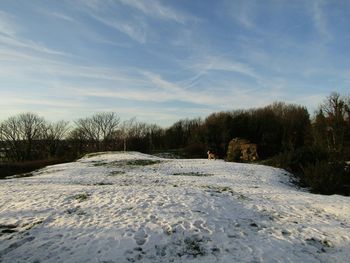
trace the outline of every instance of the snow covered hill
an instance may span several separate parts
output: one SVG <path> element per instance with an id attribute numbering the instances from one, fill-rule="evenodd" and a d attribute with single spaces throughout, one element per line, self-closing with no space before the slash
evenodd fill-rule
<path id="1" fill-rule="evenodd" d="M 0 262 L 163 262 L 343 262 L 350 262 L 350 197 L 314 195 L 299 189 L 289 183 L 289 176 L 282 170 L 264 166 L 198 159 L 194 160 L 164 159 L 133 152 L 125 153 L 110 153 L 87 157 L 73 163 L 50 166 L 35 173 L 33 177 L 20 178 L 0 181 Z"/>

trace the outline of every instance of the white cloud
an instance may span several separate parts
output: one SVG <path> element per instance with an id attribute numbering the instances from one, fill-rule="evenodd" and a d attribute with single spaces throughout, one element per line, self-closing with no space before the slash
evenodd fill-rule
<path id="1" fill-rule="evenodd" d="M 19 28 L 14 24 L 13 20 L 15 19 L 14 16 L 11 15 L 5 12 L 0 10 L 0 34 L 3 34 L 11 36 L 15 35 Z"/>
<path id="2" fill-rule="evenodd" d="M 312 10 L 312 16 L 315 28 L 316 28 L 320 35 L 327 39 L 331 39 L 331 35 L 328 29 L 327 23 L 327 19 L 324 13 L 323 8 L 323 1 L 321 0 L 316 0 L 318 1 L 313 1 Z"/>
<path id="3" fill-rule="evenodd" d="M 33 98 L 33 96 L 28 96 L 28 94 L 24 94 L 24 97 L 20 94 L 16 94 L 8 92 L 7 94 L 2 94 L 1 98 L 0 99 L 0 104 L 7 107 L 10 106 L 10 107 L 16 105 L 15 107 L 22 106 L 20 105 L 27 106 L 47 106 L 59 108 L 78 108 L 82 105 L 76 99 L 72 99 L 68 100 L 67 99 L 47 98 L 40 97 L 38 93 L 34 95 L 39 97 L 41 98 Z"/>
<path id="4" fill-rule="evenodd" d="M 147 25 L 140 19 L 136 23 L 132 21 L 126 21 L 118 20 L 117 18 L 113 17 L 114 18 L 102 16 L 94 13 L 90 13 L 90 16 L 107 26 L 117 30 L 125 34 L 131 38 L 132 39 L 142 44 L 146 42 L 147 31 L 148 29 Z"/>
<path id="5" fill-rule="evenodd" d="M 182 13 L 172 8 L 165 6 L 160 2 L 153 0 L 144 1 L 140 0 L 119 0 L 119 2 L 123 3 L 123 4 L 134 8 L 138 10 L 147 15 L 161 19 L 175 21 L 175 22 L 184 24 L 189 18 L 189 17 Z"/>
<path id="6" fill-rule="evenodd" d="M 250 1 L 246 1 L 242 0 L 244 1 L 227 1 L 227 3 L 225 7 L 229 13 L 229 14 L 234 20 L 247 29 L 252 29 L 256 27 L 254 19 L 255 19 L 256 13 L 256 2 L 252 0 Z"/>
<path id="7" fill-rule="evenodd" d="M 30 40 L 23 39 L 19 37 L 15 36 L 1 36 L 0 34 L 0 44 L 1 44 L 14 48 L 25 48 L 34 51 L 51 55 L 69 56 L 73 56 L 72 55 L 67 53 L 51 49 L 43 45 Z"/>
<path id="8" fill-rule="evenodd" d="M 88 15 L 107 26 L 117 30 L 125 34 L 134 40 L 142 44 L 146 43 L 149 36 L 154 36 L 155 32 L 150 25 L 149 17 L 167 21 L 173 21 L 180 24 L 185 24 L 188 20 L 197 21 L 198 19 L 188 14 L 186 14 L 166 5 L 159 1 L 153 0 L 143 1 L 133 0 L 101 1 L 90 0 L 88 1 L 78 1 L 77 4 L 73 4 L 74 8 Z M 129 7 L 134 10 L 126 10 L 128 13 L 127 17 L 125 14 L 125 7 Z"/>
<path id="9" fill-rule="evenodd" d="M 73 18 L 69 16 L 58 12 L 54 12 L 43 10 L 41 12 L 48 16 L 58 18 L 62 20 L 64 20 L 68 22 L 75 22 L 75 18 L 74 20 Z"/>
<path id="10" fill-rule="evenodd" d="M 223 58 L 219 56 L 205 56 L 201 58 L 200 58 L 198 62 L 195 62 L 192 66 L 192 68 L 201 73 L 209 71 L 220 71 L 233 72 L 248 76 L 254 78 L 260 78 L 252 67 L 244 63 L 239 62 L 234 60 Z"/>
<path id="11" fill-rule="evenodd" d="M 54 55 L 71 56 L 69 54 L 48 48 L 43 45 L 27 39 L 24 39 L 18 36 L 19 27 L 16 21 L 14 16 L 5 12 L 0 11 L 0 44 L 5 45 L 13 49 L 24 48 L 34 51 Z"/>

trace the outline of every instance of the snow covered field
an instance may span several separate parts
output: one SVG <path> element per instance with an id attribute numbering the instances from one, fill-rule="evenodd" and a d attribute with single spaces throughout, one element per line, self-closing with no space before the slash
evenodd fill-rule
<path id="1" fill-rule="evenodd" d="M 350 197 L 313 195 L 290 184 L 288 175 L 282 170 L 257 165 L 230 163 L 218 160 L 201 160 L 163 159 L 134 152 L 124 153 L 111 153 L 82 159 L 77 162 L 52 166 L 36 172 L 34 176 L 0 181 L 0 262 L 193 262 L 350 262 Z"/>

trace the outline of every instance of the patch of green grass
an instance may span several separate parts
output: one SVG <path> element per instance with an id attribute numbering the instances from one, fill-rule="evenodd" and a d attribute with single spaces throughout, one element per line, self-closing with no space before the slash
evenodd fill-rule
<path id="1" fill-rule="evenodd" d="M 163 162 L 159 160 L 137 159 L 135 160 L 125 160 L 110 162 L 109 163 L 102 161 L 96 161 L 91 163 L 93 164 L 91 165 L 99 167 L 97 166 L 115 167 L 122 167 L 129 166 L 133 167 L 138 166 L 147 166 L 157 164 Z"/>
<path id="2" fill-rule="evenodd" d="M 68 214 L 72 215 L 75 214 L 81 216 L 81 215 L 85 215 L 87 214 L 86 212 L 82 210 L 80 206 L 78 206 L 76 207 L 68 208 L 65 212 Z"/>
<path id="3" fill-rule="evenodd" d="M 203 186 L 201 187 L 205 189 L 205 191 L 213 193 L 230 193 L 232 195 L 236 195 L 237 193 L 233 191 L 230 187 L 225 186 L 221 186 L 205 185 L 207 186 Z"/>
<path id="4" fill-rule="evenodd" d="M 99 152 L 91 153 L 84 155 L 83 159 L 84 158 L 90 158 L 103 155 L 115 153 L 119 153 L 118 152 L 108 151 L 104 152 Z"/>
<path id="5" fill-rule="evenodd" d="M 247 201 L 252 200 L 246 196 L 242 194 L 239 194 L 239 196 L 237 198 L 241 200 L 246 200 Z"/>
<path id="6" fill-rule="evenodd" d="M 96 162 L 92 162 L 92 165 L 97 167 L 100 166 L 104 166 L 108 165 L 108 163 L 101 161 L 94 161 Z"/>
<path id="7" fill-rule="evenodd" d="M 118 176 L 123 175 L 127 172 L 123 171 L 112 171 L 107 175 L 110 176 Z"/>
<path id="8" fill-rule="evenodd" d="M 95 186 L 102 186 L 109 185 L 113 185 L 113 183 L 105 182 L 100 182 L 92 184 Z"/>
<path id="9" fill-rule="evenodd" d="M 327 248 L 328 249 L 334 248 L 334 246 L 330 240 L 326 239 L 320 239 L 312 237 L 304 240 L 308 243 L 308 244 L 314 246 L 319 249 L 319 252 L 327 252 Z"/>
<path id="10" fill-rule="evenodd" d="M 3 235 L 15 233 L 19 230 L 15 229 L 19 226 L 12 224 L 4 225 L 6 224 L 0 224 L 0 238 Z"/>
<path id="11" fill-rule="evenodd" d="M 43 220 L 39 220 L 37 221 L 36 221 L 32 223 L 28 223 L 23 225 L 23 227 L 26 229 L 24 230 L 29 230 L 38 225 L 42 224 L 43 222 Z"/>
<path id="12" fill-rule="evenodd" d="M 139 159 L 137 160 L 129 160 L 125 161 L 125 165 L 136 166 L 145 166 L 157 164 L 162 162 L 159 160 L 153 160 L 143 159 Z"/>
<path id="13" fill-rule="evenodd" d="M 330 240 L 324 239 L 323 241 L 322 239 L 322 244 L 326 247 L 330 248 L 334 247 L 334 246 Z"/>
<path id="14" fill-rule="evenodd" d="M 194 257 L 206 255 L 205 250 L 202 246 L 203 240 L 199 239 L 201 238 L 192 237 L 188 237 L 184 239 L 185 247 L 185 254 L 190 255 L 191 255 Z"/>
<path id="15" fill-rule="evenodd" d="M 79 201 L 80 202 L 86 201 L 88 198 L 88 194 L 84 193 L 81 193 L 76 195 L 75 194 L 74 199 Z"/>
<path id="16" fill-rule="evenodd" d="M 172 175 L 177 176 L 198 176 L 196 177 L 205 176 L 214 176 L 211 174 L 209 174 L 197 172 L 188 172 L 186 173 L 175 173 Z"/>
<path id="17" fill-rule="evenodd" d="M 223 186 L 219 186 L 215 188 L 217 188 L 217 191 L 222 192 L 232 192 L 232 189 L 229 187 Z"/>
<path id="18" fill-rule="evenodd" d="M 30 173 L 24 173 L 11 176 L 9 176 L 5 179 L 20 178 L 30 177 L 34 176 L 34 173 L 33 172 L 28 172 Z"/>

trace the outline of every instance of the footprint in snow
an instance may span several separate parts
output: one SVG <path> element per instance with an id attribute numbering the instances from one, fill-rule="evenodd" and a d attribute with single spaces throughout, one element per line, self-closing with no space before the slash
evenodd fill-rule
<path id="1" fill-rule="evenodd" d="M 144 229 L 139 229 L 141 230 L 138 230 L 134 236 L 134 240 L 136 241 L 136 244 L 140 246 L 145 244 L 147 240 L 148 236 L 145 231 Z"/>
<path id="2" fill-rule="evenodd" d="M 200 232 L 203 232 L 209 234 L 207 233 L 211 233 L 211 231 L 205 226 L 205 222 L 201 220 L 196 220 L 193 224 L 194 226 L 200 230 Z"/>

